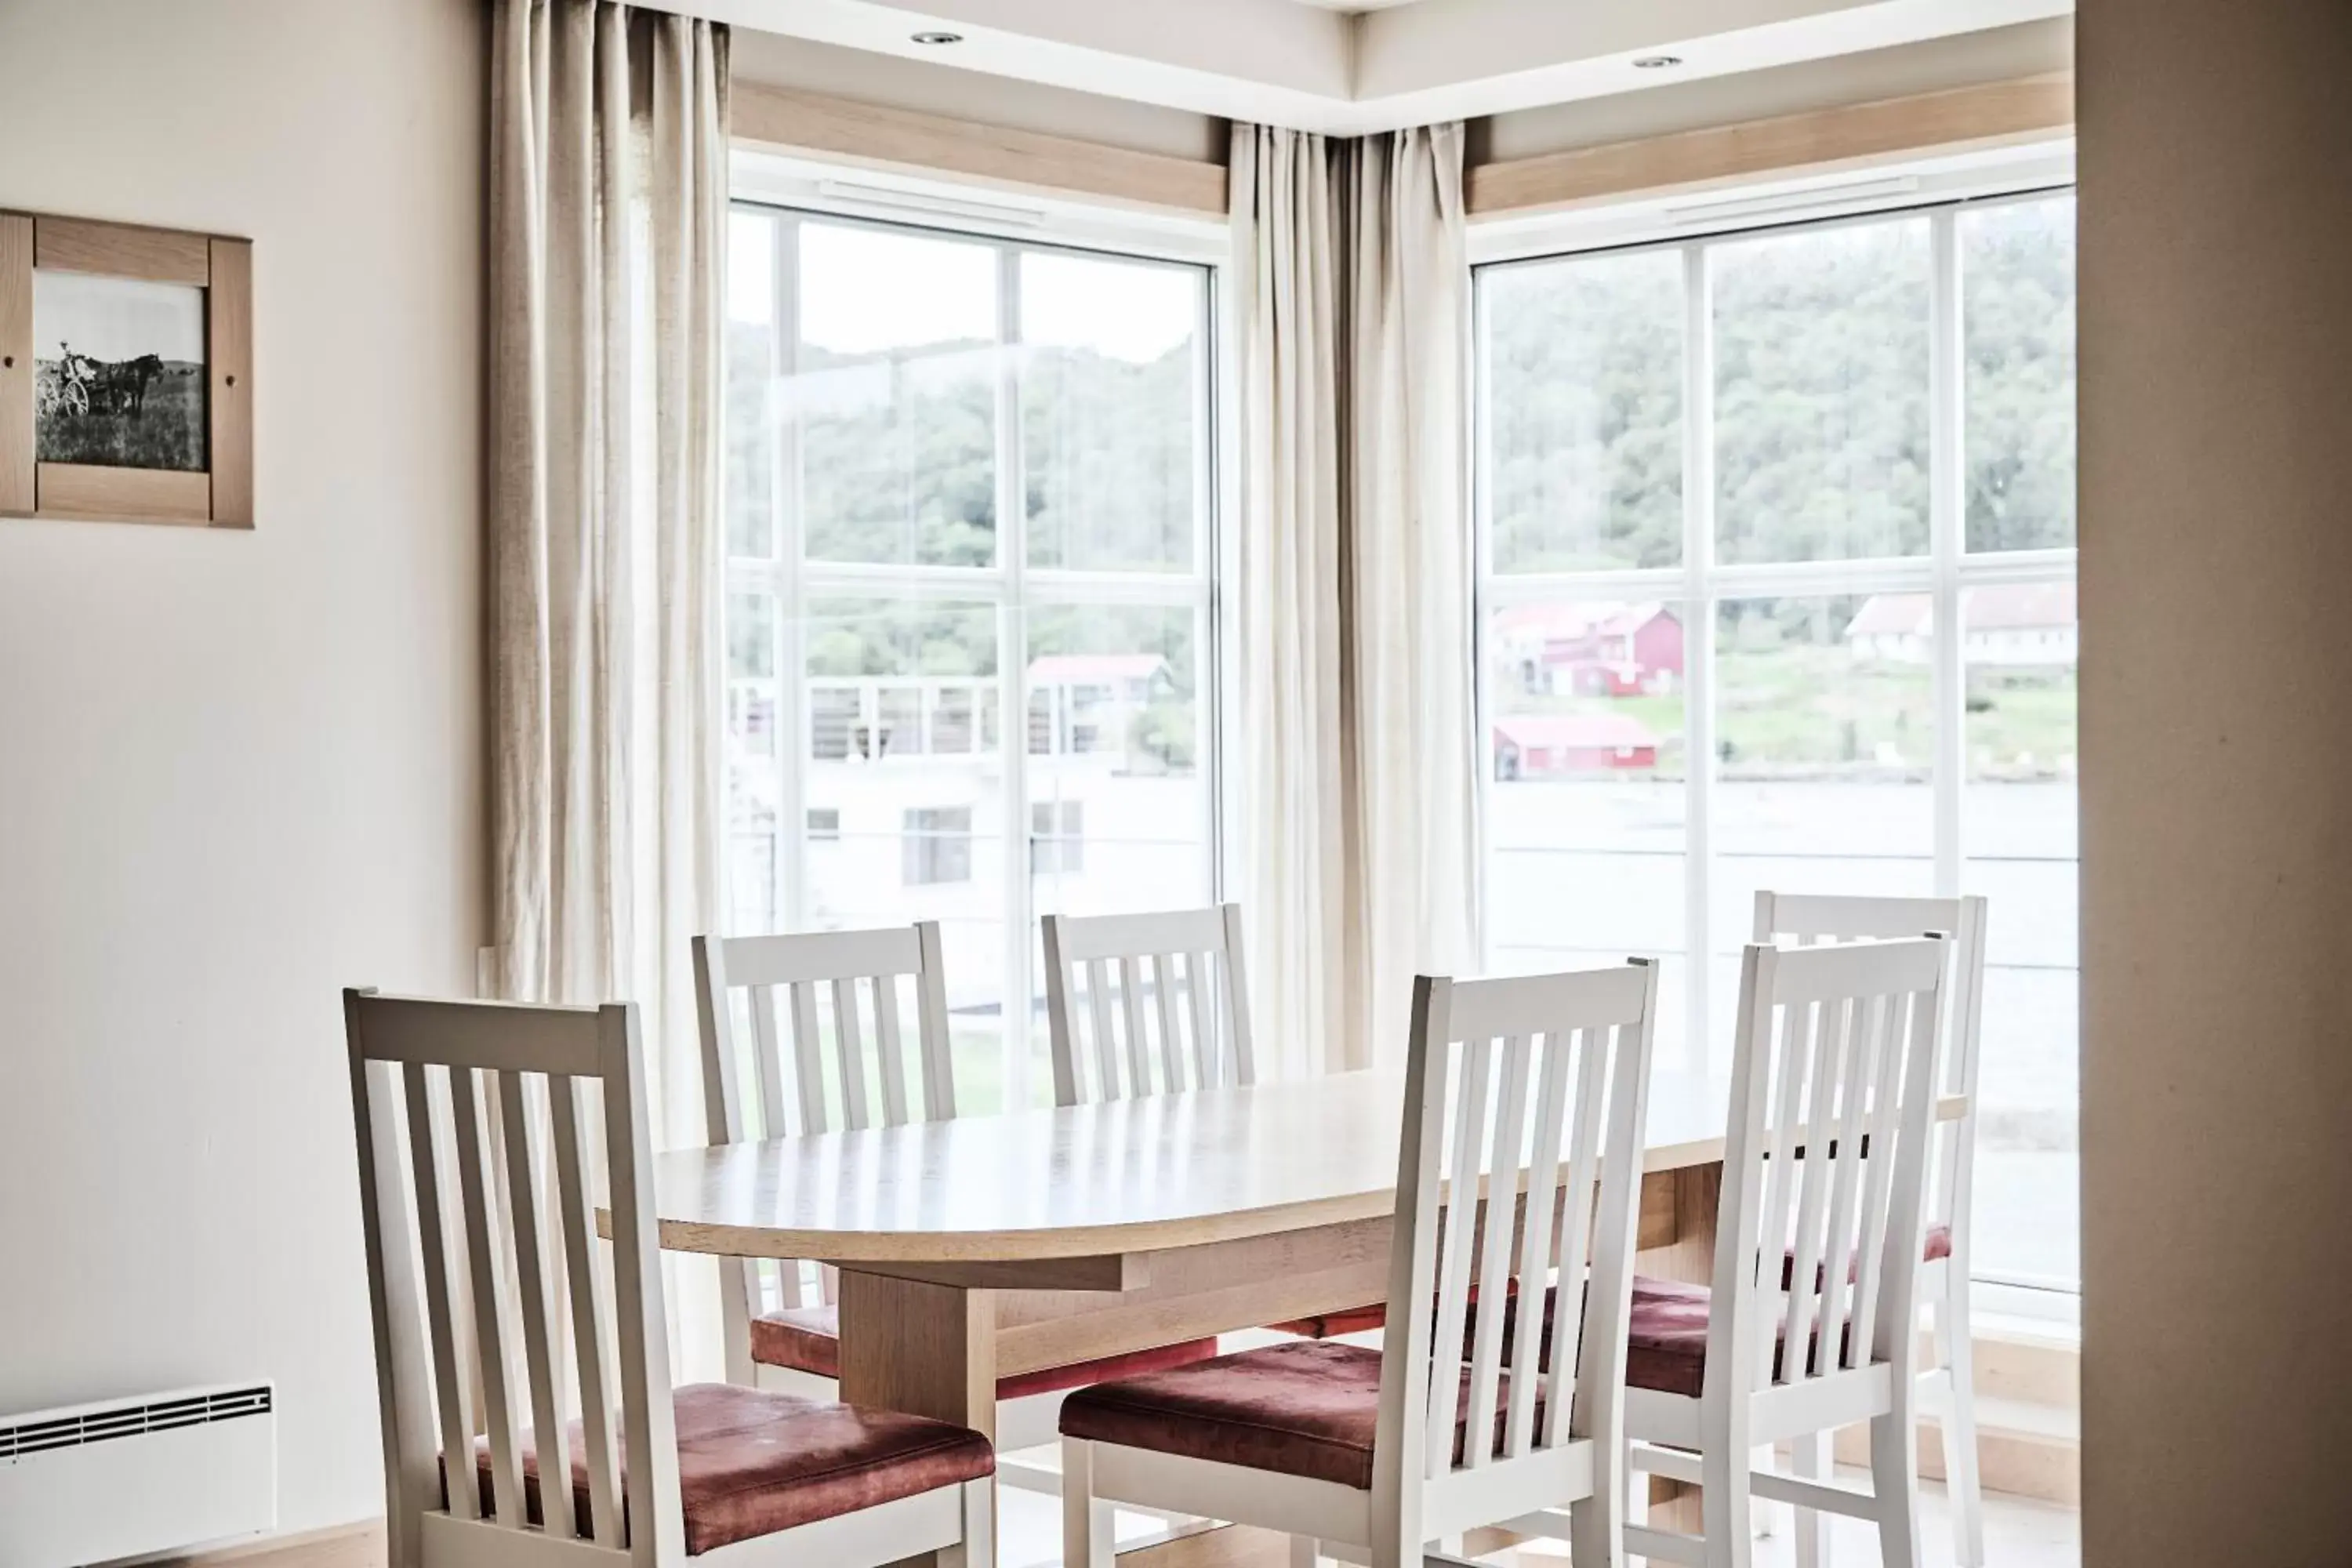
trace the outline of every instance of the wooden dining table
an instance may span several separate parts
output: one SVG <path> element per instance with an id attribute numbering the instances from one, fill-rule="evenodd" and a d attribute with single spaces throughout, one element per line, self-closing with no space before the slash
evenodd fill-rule
<path id="1" fill-rule="evenodd" d="M 819 1261 L 839 1268 L 840 1397 L 954 1422 L 992 1435 L 998 1378 L 1381 1302 L 1385 1299 L 1404 1082 L 1402 1074 L 1374 1069 L 1090 1104 L 671 1152 L 655 1159 L 655 1199 L 661 1247 L 680 1252 Z M 1705 1282 L 1711 1271 L 1728 1104 L 1727 1081 L 1660 1068 L 1649 1089 L 1639 1221 L 1639 1270 L 1656 1277 Z M 1961 1100 L 1938 1105 L 1939 1119 L 1958 1115 Z"/>

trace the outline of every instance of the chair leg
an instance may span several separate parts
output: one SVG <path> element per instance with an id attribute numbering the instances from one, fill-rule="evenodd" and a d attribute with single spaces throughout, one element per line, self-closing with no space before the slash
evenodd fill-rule
<path id="1" fill-rule="evenodd" d="M 1759 1539 L 1773 1538 L 1780 1528 L 1782 1515 L 1790 1510 L 1786 1505 L 1760 1497 L 1755 1500 L 1752 1510 L 1754 1536 Z M 1769 1471 L 1777 1468 L 1776 1455 L 1772 1444 L 1756 1446 L 1752 1454 L 1753 1468 Z"/>
<path id="2" fill-rule="evenodd" d="M 963 1540 L 957 1545 L 941 1550 L 934 1554 L 936 1568 L 993 1568 L 995 1536 L 993 1480 L 984 1479 L 963 1484 Z"/>
<path id="3" fill-rule="evenodd" d="M 1797 1568 L 1827 1568 L 1830 1552 L 1829 1521 L 1820 1510 L 1800 1507 L 1794 1509 L 1794 1562 Z M 1832 1472 L 1832 1433 L 1824 1431 L 1797 1436 L 1791 1442 L 1791 1472 L 1801 1479 L 1826 1480 Z"/>
<path id="4" fill-rule="evenodd" d="M 1632 1466 L 1629 1461 L 1619 1478 L 1622 1489 L 1623 1525 L 1630 1528 L 1646 1527 L 1649 1521 L 1650 1474 Z M 1580 1563 L 1593 1561 L 1576 1542 L 1571 1542 L 1573 1560 Z M 1625 1563 L 1646 1563 L 1647 1559 L 1637 1554 L 1623 1556 Z M 1616 1560 L 1603 1554 L 1596 1560 L 1606 1563 Z"/>
<path id="5" fill-rule="evenodd" d="M 1086 1440 L 1066 1437 L 1063 1441 L 1062 1486 L 1065 1568 L 1114 1568 L 1115 1535 L 1113 1509 L 1094 1497 L 1091 1475 L 1091 1445 Z"/>
<path id="6" fill-rule="evenodd" d="M 1314 1537 L 1294 1535 L 1289 1538 L 1289 1568 L 1317 1568 L 1319 1562 L 1318 1542 Z"/>
<path id="7" fill-rule="evenodd" d="M 1984 1568 L 1982 1503 L 1973 1390 L 1973 1360 L 1968 1278 L 1954 1268 L 1948 1275 L 1948 1291 L 1935 1308 L 1937 1334 L 1941 1363 L 1948 1376 L 1948 1388 L 1939 1421 L 1948 1492 L 1956 1531 L 1956 1562 L 1959 1568 Z"/>
<path id="8" fill-rule="evenodd" d="M 1704 1553 L 1708 1568 L 1749 1568 L 1755 1553 L 1751 1528 L 1753 1496 L 1750 1479 L 1750 1454 L 1747 1444 L 1736 1442 L 1713 1442 L 1703 1454 L 1701 1510 L 1705 1540 Z M 1890 1559 L 1887 1568 L 1898 1568 Z M 1906 1562 L 1900 1568 L 1916 1568 Z"/>
<path id="9" fill-rule="evenodd" d="M 1592 1497 L 1574 1502 L 1570 1509 L 1570 1562 L 1574 1564 L 1619 1564 L 1626 1562 L 1622 1528 L 1626 1510 L 1615 1501 L 1619 1494 L 1614 1480 L 1602 1480 Z"/>
<path id="10" fill-rule="evenodd" d="M 1892 1412 L 1871 1419 L 1870 1429 L 1874 1495 L 1876 1500 L 1883 1568 L 1919 1568 L 1920 1499 L 1917 1473 L 1916 1413 L 1911 1393 L 1916 1380 L 1896 1378 L 1897 1394 Z"/>

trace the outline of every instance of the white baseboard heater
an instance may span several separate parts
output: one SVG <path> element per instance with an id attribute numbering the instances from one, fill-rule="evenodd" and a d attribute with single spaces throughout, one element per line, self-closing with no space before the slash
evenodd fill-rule
<path id="1" fill-rule="evenodd" d="M 0 1563 L 11 1568 L 75 1568 L 268 1531 L 276 1525 L 275 1425 L 272 1384 L 250 1384 L 188 1390 L 0 1417 Z"/>

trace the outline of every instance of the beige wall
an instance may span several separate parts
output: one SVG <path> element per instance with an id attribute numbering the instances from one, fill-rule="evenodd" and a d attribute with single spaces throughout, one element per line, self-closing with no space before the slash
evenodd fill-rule
<path id="1" fill-rule="evenodd" d="M 233 1377 L 278 1380 L 282 1523 L 298 1531 L 381 1512 L 382 1492 L 338 987 L 461 988 L 483 931 L 478 574 L 482 56 L 479 0 L 0 0 L 0 205 L 243 233 L 255 240 L 257 530 L 250 533 L 0 520 L 0 1412 Z"/>
<path id="2" fill-rule="evenodd" d="M 2080 132 L 2085 1296 L 2084 1432 L 2085 1559 L 2091 1568 L 2337 1565 L 2352 1561 L 2345 1465 L 2352 1457 L 2352 11 L 2336 0 L 2083 0 L 2078 20 Z"/>
<path id="3" fill-rule="evenodd" d="M 789 88 L 1172 156 L 1223 163 L 1227 156 L 1230 133 L 1225 121 L 1191 111 L 1034 83 L 939 63 L 736 28 L 730 62 L 734 79 L 763 86 Z"/>
<path id="4" fill-rule="evenodd" d="M 2059 17 L 1739 74 L 1655 85 L 1641 90 L 1506 113 L 1473 122 L 1470 151 L 1473 163 L 1516 159 L 1576 148 L 2065 70 L 2073 61 L 2072 23 Z"/>

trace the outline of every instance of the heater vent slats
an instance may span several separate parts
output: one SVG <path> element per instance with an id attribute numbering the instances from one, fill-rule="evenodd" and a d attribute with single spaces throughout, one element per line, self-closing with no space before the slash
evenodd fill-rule
<path id="1" fill-rule="evenodd" d="M 0 1568 L 58 1568 L 183 1551 L 194 1545 L 263 1534 L 276 1528 L 277 1440 L 273 1390 L 267 1381 L 161 1389 L 83 1405 L 0 1414 Z"/>
<path id="2" fill-rule="evenodd" d="M 184 1427 L 269 1414 L 272 1408 L 271 1388 L 265 1384 L 107 1406 L 95 1406 L 63 1415 L 14 1423 L 0 1422 L 0 1463 L 34 1454 Z"/>

